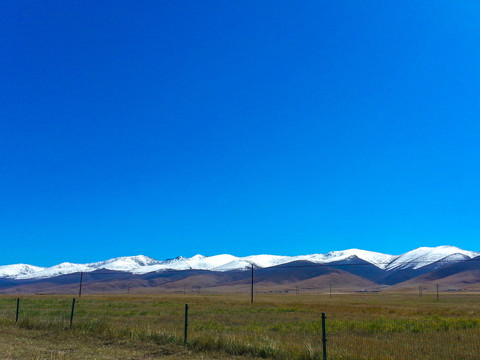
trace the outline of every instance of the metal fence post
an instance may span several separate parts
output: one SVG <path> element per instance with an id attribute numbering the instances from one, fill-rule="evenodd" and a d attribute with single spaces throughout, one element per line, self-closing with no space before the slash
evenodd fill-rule
<path id="1" fill-rule="evenodd" d="M 72 305 L 70 320 L 70 327 L 72 327 L 73 320 L 74 314 L 75 302 L 75 298 L 73 298 Z"/>
<path id="2" fill-rule="evenodd" d="M 186 304 L 185 307 L 185 318 L 184 335 L 184 345 L 188 344 L 187 343 L 188 327 L 188 304 Z"/>
<path id="3" fill-rule="evenodd" d="M 327 360 L 327 347 L 326 342 L 327 344 L 326 333 L 326 318 L 325 313 L 322 313 L 322 335 L 323 353 L 323 360 Z"/>
<path id="4" fill-rule="evenodd" d="M 19 317 L 19 310 L 20 298 L 17 298 L 16 311 L 16 316 L 15 325 L 18 321 Z"/>

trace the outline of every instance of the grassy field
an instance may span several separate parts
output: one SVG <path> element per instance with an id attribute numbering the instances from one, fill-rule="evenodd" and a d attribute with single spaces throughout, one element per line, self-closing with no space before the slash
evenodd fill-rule
<path id="1" fill-rule="evenodd" d="M 334 294 L 331 298 L 327 295 L 257 294 L 253 305 L 247 295 L 173 295 L 137 296 L 131 295 L 87 296 L 77 299 L 73 324 L 70 329 L 71 296 L 21 296 L 19 320 L 15 325 L 16 298 L 5 296 L 0 298 L 0 352 L 5 359 L 242 359 L 266 358 L 287 359 L 322 359 L 321 314 L 326 312 L 327 344 L 328 359 L 356 360 L 361 359 L 383 360 L 408 359 L 480 359 L 480 294 L 442 294 L 439 302 L 433 295 L 420 297 L 416 294 L 377 294 Z M 184 312 L 187 302 L 189 306 L 188 344 L 184 347 Z"/>

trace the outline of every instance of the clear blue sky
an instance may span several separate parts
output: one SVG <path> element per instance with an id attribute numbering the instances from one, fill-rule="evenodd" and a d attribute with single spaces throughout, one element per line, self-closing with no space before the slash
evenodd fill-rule
<path id="1" fill-rule="evenodd" d="M 15 1 L 0 1 L 0 264 L 25 263 L 47 266 L 64 261 L 89 262 L 120 256 L 143 254 L 162 259 L 183 255 L 229 253 L 240 256 L 265 253 L 285 255 L 320 253 L 354 247 L 397 255 L 420 246 L 455 245 L 468 250 L 480 251 L 480 5 L 475 1 L 95 1 Z"/>

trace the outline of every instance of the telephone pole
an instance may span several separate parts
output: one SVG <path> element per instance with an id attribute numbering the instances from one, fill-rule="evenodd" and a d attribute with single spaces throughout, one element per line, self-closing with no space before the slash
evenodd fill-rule
<path id="1" fill-rule="evenodd" d="M 253 271 L 253 262 L 251 265 L 251 303 L 255 302 L 254 301 L 254 288 Z"/>
<path id="2" fill-rule="evenodd" d="M 80 280 L 79 289 L 79 299 L 81 296 L 82 291 L 83 277 L 83 272 L 81 272 Z"/>

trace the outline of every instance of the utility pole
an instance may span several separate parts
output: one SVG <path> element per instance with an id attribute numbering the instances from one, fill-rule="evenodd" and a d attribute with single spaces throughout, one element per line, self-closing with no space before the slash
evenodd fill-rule
<path id="1" fill-rule="evenodd" d="M 79 289 L 79 299 L 81 296 L 82 291 L 83 277 L 83 272 L 81 272 L 80 280 Z"/>
<path id="2" fill-rule="evenodd" d="M 251 303 L 255 302 L 254 301 L 254 288 L 253 271 L 253 262 L 251 265 Z"/>

